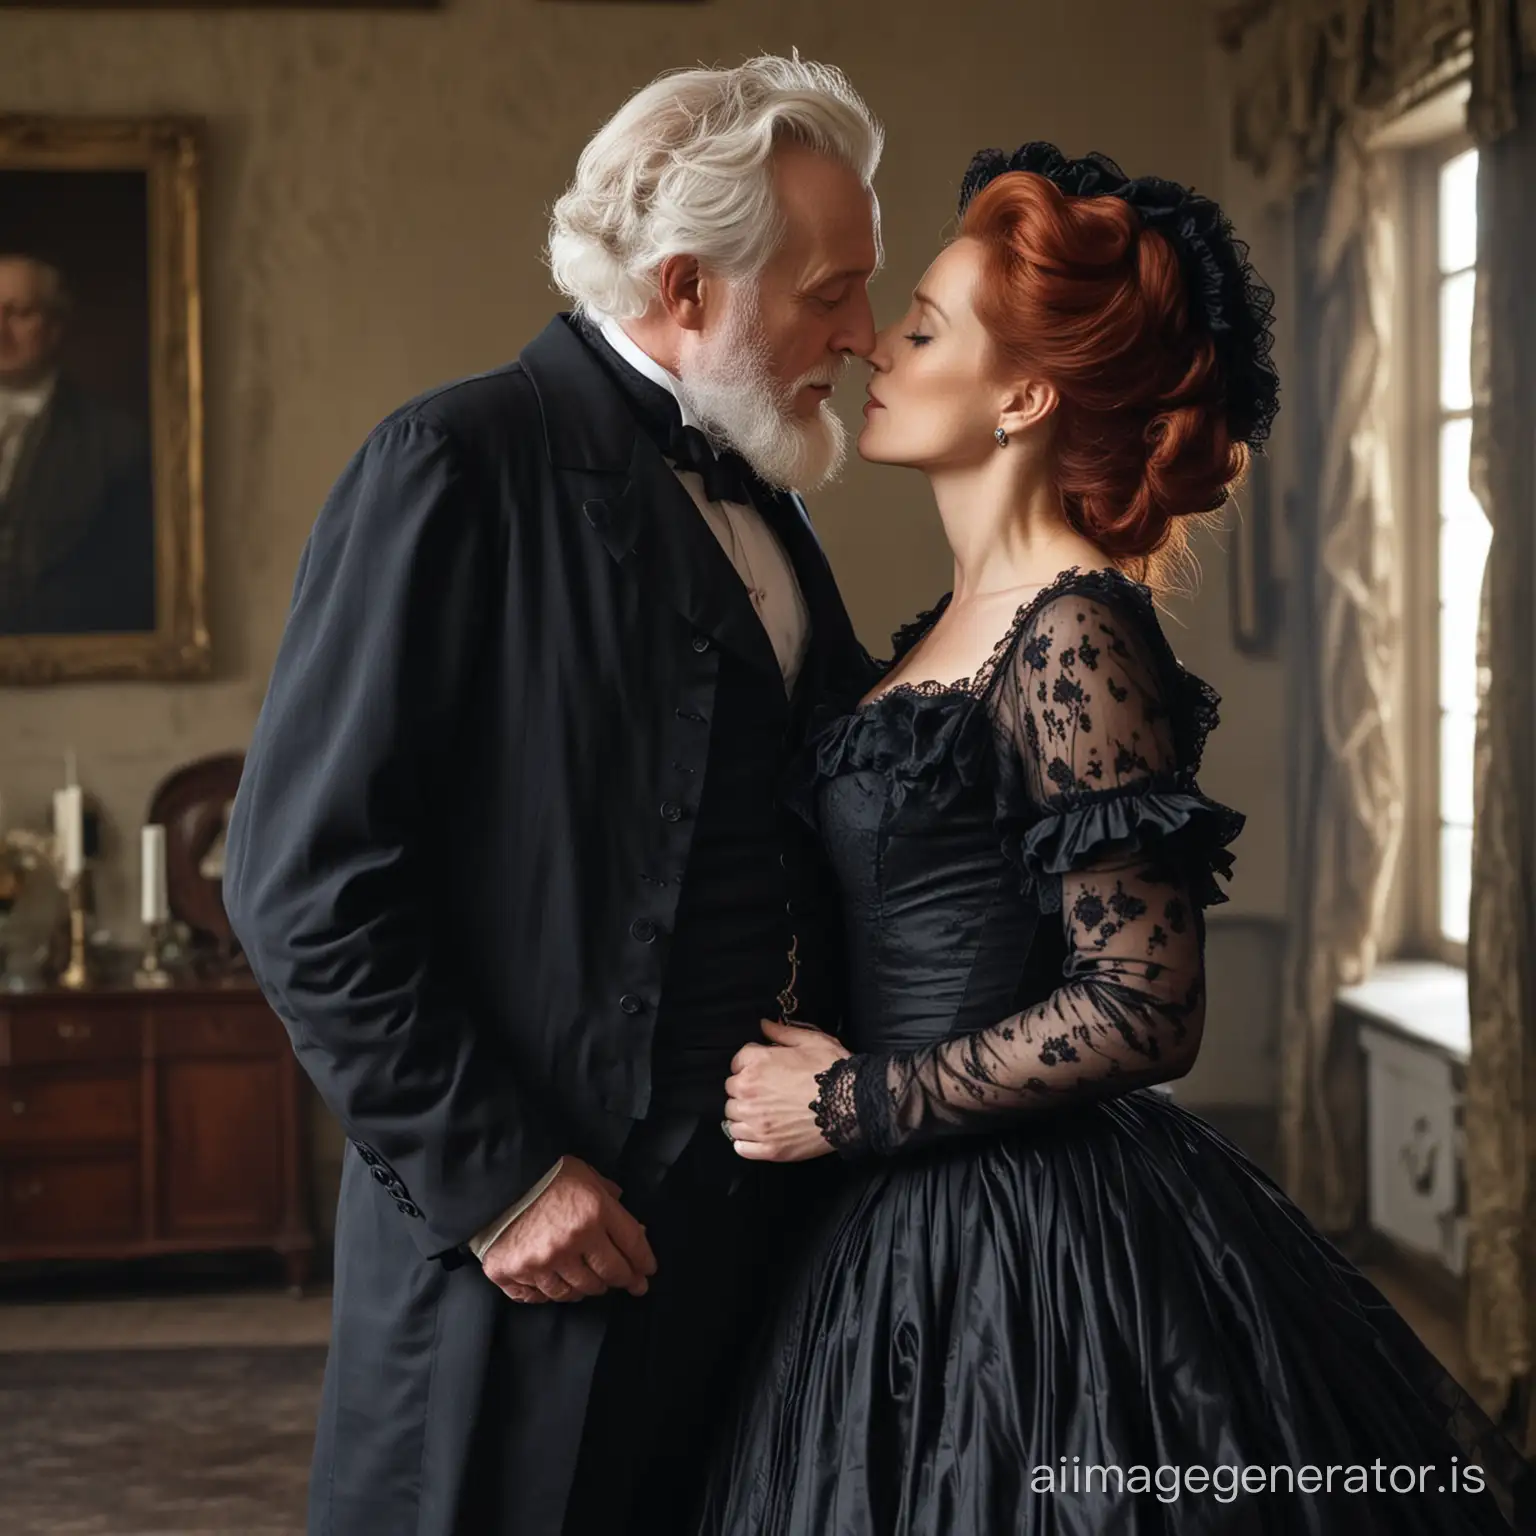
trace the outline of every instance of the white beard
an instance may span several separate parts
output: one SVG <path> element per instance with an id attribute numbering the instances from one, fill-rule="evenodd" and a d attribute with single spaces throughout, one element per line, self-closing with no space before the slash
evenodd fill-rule
<path id="1" fill-rule="evenodd" d="M 825 399 L 809 421 L 795 415 L 793 405 L 799 391 L 810 384 L 834 385 L 842 372 L 841 364 L 827 364 L 786 387 L 773 379 L 754 295 L 745 290 L 735 298 L 725 323 L 714 340 L 701 343 L 680 373 L 679 394 L 713 444 L 737 452 L 763 481 L 773 488 L 807 493 L 825 484 L 839 473 L 846 455 L 847 429 Z"/>

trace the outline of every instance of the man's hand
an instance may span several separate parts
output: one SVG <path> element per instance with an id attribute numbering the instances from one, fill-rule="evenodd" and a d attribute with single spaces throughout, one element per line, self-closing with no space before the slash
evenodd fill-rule
<path id="1" fill-rule="evenodd" d="M 761 1026 L 771 1045 L 748 1044 L 738 1051 L 725 1087 L 728 1096 L 725 1114 L 737 1154 L 752 1161 L 803 1162 L 829 1153 L 832 1149 L 817 1126 L 812 1105 L 818 1094 L 816 1076 L 851 1053 L 834 1037 L 814 1028 L 764 1019 Z"/>
<path id="2" fill-rule="evenodd" d="M 620 1288 L 642 1297 L 657 1266 L 642 1225 L 620 1204 L 620 1189 L 578 1158 L 567 1156 L 554 1180 L 482 1256 L 482 1271 L 513 1300 L 531 1303 L 574 1301 Z"/>

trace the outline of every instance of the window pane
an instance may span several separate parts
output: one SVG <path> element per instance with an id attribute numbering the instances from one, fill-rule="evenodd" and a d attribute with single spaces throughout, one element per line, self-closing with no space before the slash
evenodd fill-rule
<path id="1" fill-rule="evenodd" d="M 1441 750 L 1440 793 L 1440 816 L 1443 823 L 1470 828 L 1473 823 L 1473 759 L 1475 739 L 1475 716 L 1461 713 L 1445 713 L 1440 716 Z"/>
<path id="2" fill-rule="evenodd" d="M 1440 834 L 1440 866 L 1441 930 L 1445 939 L 1463 943 L 1467 941 L 1471 882 L 1471 829 L 1464 827 L 1442 827 Z"/>
<path id="3" fill-rule="evenodd" d="M 1443 523 L 1441 527 L 1439 585 L 1440 600 L 1448 607 L 1476 609 L 1486 560 L 1491 541 L 1491 526 L 1484 520 Z"/>
<path id="4" fill-rule="evenodd" d="M 1438 701 L 1441 708 L 1457 714 L 1475 714 L 1477 681 L 1476 658 L 1476 622 L 1462 622 L 1463 609 L 1457 608 L 1457 622 L 1447 622 L 1445 612 L 1441 611 L 1439 684 Z"/>
<path id="5" fill-rule="evenodd" d="M 1449 161 L 1441 168 L 1439 192 L 1439 255 L 1440 271 L 1448 273 L 1471 267 L 1476 259 L 1477 221 L 1476 185 L 1477 173 L 1477 150 L 1468 150 Z"/>
<path id="6" fill-rule="evenodd" d="M 1470 367 L 1472 314 L 1475 282 L 1475 272 L 1467 271 L 1443 280 L 1441 288 L 1440 359 L 1440 403 L 1444 410 L 1468 410 L 1472 406 Z"/>
<path id="7" fill-rule="evenodd" d="M 1486 516 L 1469 483 L 1469 468 L 1472 425 L 1470 418 L 1463 417 L 1446 421 L 1441 425 L 1439 468 L 1440 513 L 1443 518 L 1459 520 L 1470 519 L 1486 523 Z"/>
<path id="8" fill-rule="evenodd" d="M 1439 652 L 1441 656 L 1441 708 L 1465 715 L 1476 709 L 1476 699 L 1464 683 L 1444 685 L 1451 676 L 1464 679 L 1475 665 L 1478 640 L 1478 609 L 1482 599 L 1482 569 L 1487 562 L 1488 538 L 1475 539 L 1464 525 L 1447 522 L 1441 525 L 1441 606 L 1439 610 Z"/>
<path id="9" fill-rule="evenodd" d="M 1466 714 L 1475 710 L 1475 653 L 1477 618 L 1483 571 L 1491 538 L 1491 527 L 1467 484 L 1471 422 L 1461 419 L 1442 423 L 1440 443 L 1441 524 L 1437 591 L 1440 599 L 1440 652 L 1439 701 L 1442 708 Z"/>

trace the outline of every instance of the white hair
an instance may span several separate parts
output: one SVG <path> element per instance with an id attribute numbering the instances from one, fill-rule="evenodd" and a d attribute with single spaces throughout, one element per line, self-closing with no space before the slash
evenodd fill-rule
<path id="1" fill-rule="evenodd" d="M 585 313 L 623 320 L 641 316 L 657 292 L 655 272 L 670 255 L 692 255 L 733 279 L 756 275 L 776 250 L 784 231 L 772 184 L 772 152 L 783 142 L 796 142 L 840 162 L 871 187 L 883 147 L 883 131 L 845 76 L 837 68 L 801 60 L 764 55 L 733 69 L 691 69 L 663 75 L 635 95 L 593 136 L 578 161 L 575 179 L 553 208 L 547 256 L 555 282 Z"/>

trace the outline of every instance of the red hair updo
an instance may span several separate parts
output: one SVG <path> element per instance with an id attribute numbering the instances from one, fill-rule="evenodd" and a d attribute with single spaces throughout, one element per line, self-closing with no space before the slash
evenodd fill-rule
<path id="1" fill-rule="evenodd" d="M 1119 196 L 1066 196 L 1052 181 L 1031 171 L 1000 174 L 979 190 L 966 208 L 960 233 L 983 246 L 983 269 L 973 303 L 1008 372 L 1046 380 L 1059 394 L 1053 445 L 1057 481 L 1067 522 L 1118 565 L 1140 579 L 1163 575 L 1184 553 L 1186 536 L 1180 519 L 1220 507 L 1248 467 L 1249 449 L 1229 432 L 1225 385 L 1210 332 L 1191 318 L 1186 281 L 1174 249 Z"/>

